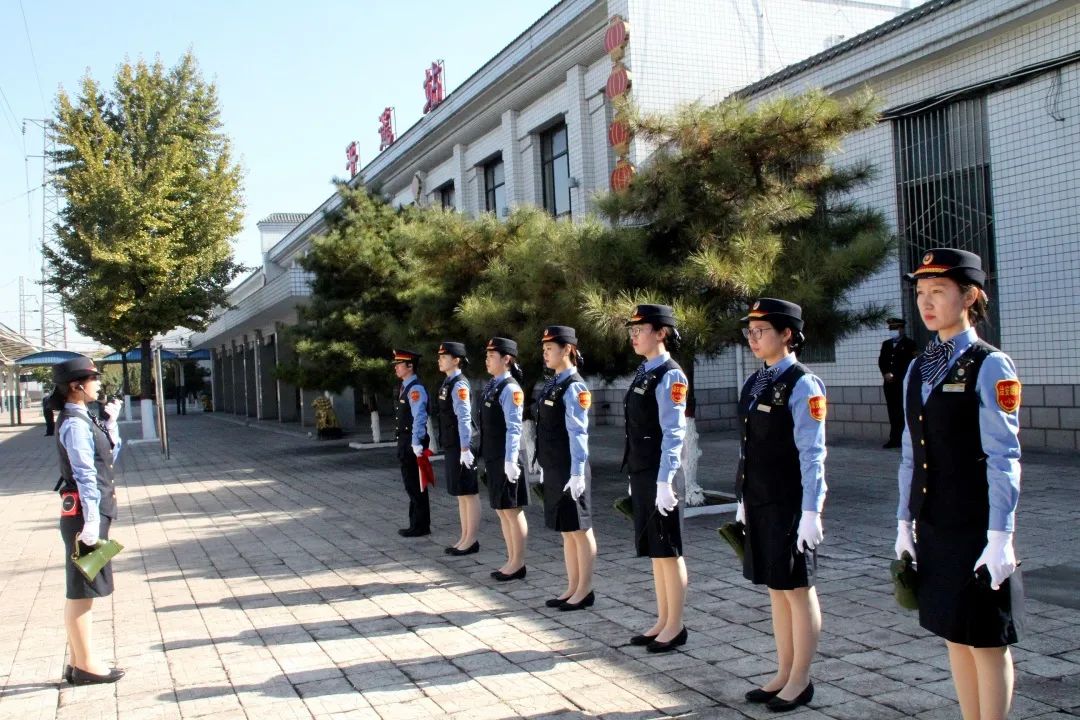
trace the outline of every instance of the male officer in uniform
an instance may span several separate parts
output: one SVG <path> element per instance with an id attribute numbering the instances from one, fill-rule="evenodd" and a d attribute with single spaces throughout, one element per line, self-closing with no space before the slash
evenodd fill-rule
<path id="1" fill-rule="evenodd" d="M 428 495 L 421 487 L 417 458 L 422 455 L 429 442 L 426 428 L 428 416 L 428 394 L 414 371 L 420 357 L 418 353 L 406 350 L 394 350 L 393 362 L 395 374 L 402 384 L 398 387 L 396 410 L 396 428 L 397 452 L 404 484 L 410 500 L 409 513 L 409 526 L 398 530 L 399 535 L 406 537 L 418 537 L 430 534 L 430 512 Z"/>
<path id="2" fill-rule="evenodd" d="M 909 365 L 918 354 L 918 349 L 914 340 L 904 334 L 905 320 L 895 317 L 887 319 L 887 325 L 893 335 L 882 343 L 878 361 L 879 369 L 883 378 L 883 390 L 887 405 L 890 424 L 890 439 L 882 446 L 886 448 L 900 448 L 904 427 L 903 394 L 903 381 Z"/>

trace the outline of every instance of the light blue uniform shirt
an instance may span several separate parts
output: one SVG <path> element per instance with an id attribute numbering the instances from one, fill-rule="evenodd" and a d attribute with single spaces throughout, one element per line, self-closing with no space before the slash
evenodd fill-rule
<path id="1" fill-rule="evenodd" d="M 795 383 L 787 403 L 794 422 L 794 441 L 799 454 L 802 492 L 801 510 L 822 512 L 827 490 L 825 475 L 826 445 L 825 422 L 814 419 L 810 413 L 810 398 L 818 396 L 826 397 L 826 389 L 821 379 L 811 373 L 806 373 Z M 798 361 L 796 355 L 792 352 L 772 366 L 775 370 L 774 380 Z M 747 383 L 753 382 L 756 372 L 748 378 Z"/>
<path id="2" fill-rule="evenodd" d="M 469 382 L 458 369 L 450 378 L 450 391 L 452 399 L 452 406 L 456 415 L 461 448 L 469 448 L 472 440 L 472 408 L 470 400 L 471 394 L 471 388 Z M 466 399 L 462 400 L 458 393 L 459 388 L 465 388 L 467 392 Z"/>
<path id="3" fill-rule="evenodd" d="M 423 445 L 423 439 L 427 436 L 428 402 L 428 397 L 426 389 L 418 383 L 406 391 L 413 419 L 412 436 L 412 445 Z M 413 381 L 416 376 L 414 375 L 403 381 L 403 388 Z"/>
<path id="4" fill-rule="evenodd" d="M 510 380 L 500 393 L 498 400 L 503 412 L 506 426 L 505 445 L 505 462 L 516 463 L 519 455 L 523 414 L 523 398 L 522 405 L 516 405 L 513 400 L 513 395 L 515 391 L 522 393 L 522 399 L 524 394 L 521 388 L 512 377 L 511 373 L 507 371 L 496 378 L 496 385 L 504 379 Z"/>
<path id="5" fill-rule="evenodd" d="M 563 402 L 565 409 L 565 425 L 569 438 L 569 447 L 571 459 L 570 474 L 583 476 L 585 472 L 585 464 L 588 459 L 588 410 L 582 407 L 579 401 L 579 393 L 589 393 L 587 386 L 581 382 L 573 382 L 567 388 L 563 396 Z M 554 380 L 556 384 L 564 381 L 577 370 L 573 367 L 559 373 Z"/>
<path id="6" fill-rule="evenodd" d="M 84 503 L 98 503 L 100 499 L 95 464 L 95 442 L 92 430 L 86 422 L 72 419 L 62 423 L 59 434 L 61 445 L 65 448 L 78 489 L 80 501 Z M 89 420 L 89 414 L 85 407 L 76 404 L 65 403 L 65 412 L 81 416 Z M 112 452 L 112 461 L 114 465 L 120 453 L 121 440 L 117 432 L 112 439 L 114 445 Z"/>
<path id="7" fill-rule="evenodd" d="M 1021 476 L 1018 410 L 1010 413 L 1001 409 L 997 401 L 997 383 L 1002 380 L 1016 380 L 1017 375 L 1013 361 L 1003 352 L 994 352 L 987 356 L 980 369 L 976 384 L 976 391 L 979 398 L 979 422 L 982 448 L 987 457 L 986 470 L 989 493 L 989 530 L 1014 531 L 1015 512 L 1019 497 Z M 902 443 L 901 461 L 898 474 L 899 494 L 897 519 L 911 521 L 909 504 L 913 471 L 913 454 L 909 429 L 905 421 Z M 955 345 L 947 366 L 949 372 L 957 360 L 977 339 L 977 333 L 973 327 L 953 338 Z M 915 363 L 911 364 L 903 381 L 906 418 L 908 386 Z M 921 394 L 923 402 L 927 400 L 934 387 L 921 382 Z"/>
<path id="8" fill-rule="evenodd" d="M 676 404 L 672 399 L 671 387 L 676 383 L 682 383 L 688 387 L 689 383 L 687 376 L 680 368 L 667 371 L 654 390 L 659 412 L 659 420 L 663 436 L 661 444 L 661 454 L 657 482 L 671 483 L 681 465 L 681 453 L 686 431 L 686 392 L 682 401 Z M 670 359 L 670 353 L 665 352 L 653 359 L 646 361 L 644 366 L 645 372 L 650 372 Z"/>

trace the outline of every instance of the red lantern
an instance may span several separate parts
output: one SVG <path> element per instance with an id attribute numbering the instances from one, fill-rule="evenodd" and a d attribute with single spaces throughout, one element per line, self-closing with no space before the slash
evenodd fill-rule
<path id="1" fill-rule="evenodd" d="M 620 16 L 616 15 L 610 19 L 608 28 L 605 33 L 604 44 L 605 52 L 609 54 L 616 50 L 620 50 L 625 47 L 629 39 L 629 24 Z"/>
<path id="2" fill-rule="evenodd" d="M 626 161 L 622 161 L 617 164 L 610 177 L 610 185 L 612 190 L 618 192 L 626 190 L 629 186 L 636 171 L 633 165 Z"/>
<path id="3" fill-rule="evenodd" d="M 617 64 L 613 68 L 606 85 L 606 95 L 608 99 L 614 99 L 623 95 L 630 89 L 632 82 L 630 73 L 622 64 Z"/>

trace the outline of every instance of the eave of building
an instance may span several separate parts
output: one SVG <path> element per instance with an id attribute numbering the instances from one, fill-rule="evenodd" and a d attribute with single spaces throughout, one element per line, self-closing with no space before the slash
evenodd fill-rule
<path id="1" fill-rule="evenodd" d="M 575 64 L 590 64 L 603 55 L 602 38 L 607 21 L 607 4 L 602 0 L 564 0 L 549 11 L 449 95 L 442 104 L 402 133 L 391 146 L 377 156 L 350 181 L 350 185 L 385 185 L 399 177 L 410 178 L 415 170 L 435 166 L 429 159 L 433 156 L 442 160 L 451 155 L 453 146 L 489 131 L 500 123 L 502 112 L 527 104 L 527 99 L 538 96 L 564 82 L 566 71 Z M 340 196 L 335 192 L 268 252 L 269 260 L 281 263 L 299 251 L 306 240 L 324 228 L 326 215 L 340 207 Z"/>

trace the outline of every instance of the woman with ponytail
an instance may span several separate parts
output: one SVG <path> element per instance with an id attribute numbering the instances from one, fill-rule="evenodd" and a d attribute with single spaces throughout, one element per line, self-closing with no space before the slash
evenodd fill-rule
<path id="1" fill-rule="evenodd" d="M 481 442 L 480 455 L 484 459 L 491 507 L 497 511 L 507 549 L 507 560 L 501 567 L 490 575 L 499 582 L 521 579 L 526 576 L 525 558 L 528 532 L 527 520 L 523 510 L 528 503 L 528 491 L 519 457 L 524 403 L 523 372 L 516 361 L 518 346 L 514 340 L 495 336 L 487 343 L 485 361 L 487 371 L 492 377 L 484 391 L 481 404 Z"/>

